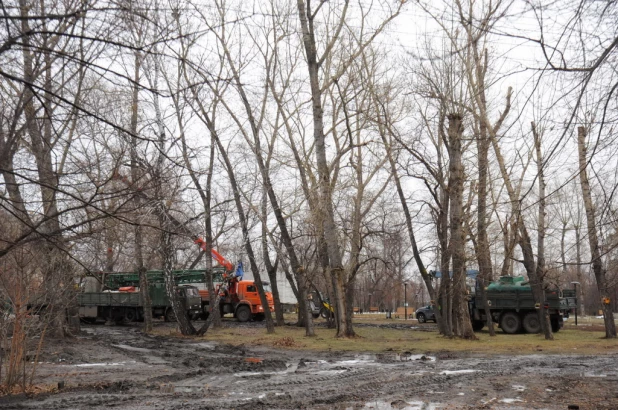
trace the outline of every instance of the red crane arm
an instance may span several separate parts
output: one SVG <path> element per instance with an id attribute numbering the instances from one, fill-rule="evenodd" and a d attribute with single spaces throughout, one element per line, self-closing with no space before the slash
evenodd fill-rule
<path id="1" fill-rule="evenodd" d="M 229 272 L 234 272 L 234 265 L 213 248 L 211 248 L 211 255 L 213 259 L 214 259 Z M 201 237 L 195 237 L 194 242 L 204 251 L 206 251 L 206 243 Z"/>

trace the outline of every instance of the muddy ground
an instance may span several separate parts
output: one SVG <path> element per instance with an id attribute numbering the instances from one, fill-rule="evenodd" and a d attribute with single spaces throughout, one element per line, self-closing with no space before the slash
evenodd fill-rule
<path id="1" fill-rule="evenodd" d="M 419 355 L 389 352 L 374 354 L 332 352 L 314 353 L 277 348 L 236 347 L 188 339 L 142 335 L 138 326 L 84 326 L 81 336 L 61 344 L 50 342 L 40 358 L 35 383 L 50 384 L 65 383 L 58 392 L 0 397 L 0 409 L 298 409 L 356 409 L 363 408 L 386 409 L 479 408 L 494 409 L 567 409 L 570 404 L 583 409 L 618 409 L 618 357 L 609 355 L 589 356 L 557 355 L 495 356 L 486 351 L 475 355 L 446 353 Z M 237 324 L 228 321 L 227 326 L 264 326 L 260 324 Z M 404 326 L 400 326 L 402 332 L 422 331 Z M 158 326 L 172 326 L 161 322 Z"/>

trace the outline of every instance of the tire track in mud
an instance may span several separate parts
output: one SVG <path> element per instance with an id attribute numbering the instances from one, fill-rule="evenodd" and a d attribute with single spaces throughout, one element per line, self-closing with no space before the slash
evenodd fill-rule
<path id="1" fill-rule="evenodd" d="M 5 407 L 0 400 L 0 409 L 105 409 L 109 407 L 132 410 L 153 409 L 293 409 L 300 408 L 323 409 L 365 406 L 368 402 L 403 403 L 410 400 L 437 401 L 461 407 L 476 408 L 491 397 L 509 397 L 513 390 L 511 385 L 525 380 L 531 389 L 536 382 L 543 408 L 563 408 L 553 406 L 552 393 L 568 397 L 568 388 L 557 393 L 545 392 L 547 384 L 568 380 L 594 383 L 595 379 L 585 379 L 584 374 L 591 373 L 593 377 L 606 377 L 605 384 L 617 373 L 618 359 L 606 356 L 572 356 L 567 359 L 557 355 L 507 356 L 438 354 L 438 358 L 413 359 L 413 355 L 388 352 L 371 355 L 335 352 L 299 352 L 291 350 L 219 345 L 202 341 L 175 339 L 141 334 L 137 328 L 92 327 L 92 336 L 102 351 L 99 358 L 113 352 L 112 356 L 134 361 L 124 369 L 114 368 L 100 374 L 108 381 L 102 386 L 86 385 L 65 390 L 58 395 L 42 396 L 32 400 L 14 400 Z M 138 374 L 140 369 L 147 369 L 145 374 Z"/>

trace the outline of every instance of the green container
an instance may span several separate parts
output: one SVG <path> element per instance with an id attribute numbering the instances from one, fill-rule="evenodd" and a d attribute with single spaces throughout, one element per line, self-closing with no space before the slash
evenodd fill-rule
<path id="1" fill-rule="evenodd" d="M 517 276 L 513 277 L 509 276 L 503 276 L 497 281 L 491 282 L 486 289 L 490 292 L 530 292 L 531 290 L 529 283 L 523 276 Z"/>

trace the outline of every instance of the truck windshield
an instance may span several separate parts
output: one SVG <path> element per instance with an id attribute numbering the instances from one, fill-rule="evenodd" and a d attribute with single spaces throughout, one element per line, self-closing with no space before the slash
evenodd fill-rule
<path id="1" fill-rule="evenodd" d="M 263 288 L 265 293 L 267 292 L 271 292 L 272 294 L 272 290 L 269 282 L 263 282 Z"/>
<path id="2" fill-rule="evenodd" d="M 199 293 L 197 289 L 195 288 L 185 288 L 185 292 L 186 296 L 199 296 Z"/>

